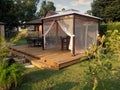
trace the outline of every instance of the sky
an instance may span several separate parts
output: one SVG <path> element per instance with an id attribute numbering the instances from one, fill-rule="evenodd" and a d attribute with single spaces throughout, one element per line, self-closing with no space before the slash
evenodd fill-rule
<path id="1" fill-rule="evenodd" d="M 56 10 L 61 10 L 63 8 L 67 9 L 65 10 L 70 9 L 75 9 L 80 11 L 80 13 L 84 14 L 87 10 L 91 10 L 91 2 L 94 0 L 47 0 L 45 1 L 50 1 L 54 2 L 54 4 L 56 8 Z M 40 7 L 41 3 L 43 0 L 40 0 L 40 4 L 39 2 L 38 7 Z"/>

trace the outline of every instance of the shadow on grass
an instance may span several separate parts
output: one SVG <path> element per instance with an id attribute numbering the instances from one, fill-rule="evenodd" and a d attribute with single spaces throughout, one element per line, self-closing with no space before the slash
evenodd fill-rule
<path id="1" fill-rule="evenodd" d="M 98 86 L 97 86 L 96 90 L 120 90 L 120 71 L 119 71 L 110 79 L 103 80 L 98 82 Z M 88 85 L 84 86 L 82 90 L 92 90 L 92 86 L 94 85 Z M 119 70 L 120 70 L 120 69 L 119 68 Z"/>
<path id="2" fill-rule="evenodd" d="M 75 82 L 63 82 L 65 83 L 57 84 L 55 86 L 47 88 L 46 90 L 69 90 L 73 88 L 75 86 L 79 84 Z"/>
<path id="3" fill-rule="evenodd" d="M 105 80 L 104 83 L 105 83 L 103 88 L 100 90 L 120 90 L 120 80 Z M 104 89 L 104 87 L 105 87 L 105 88 Z"/>
<path id="4" fill-rule="evenodd" d="M 35 68 L 34 69 L 29 71 L 29 69 L 27 73 L 26 71 L 23 77 L 23 80 L 21 81 L 23 81 L 21 85 L 16 88 L 15 90 L 34 90 L 32 88 L 32 84 L 36 83 L 41 82 L 46 79 L 50 78 L 51 76 L 56 75 L 63 72 L 64 70 L 64 69 L 57 71 L 59 70 L 43 70 Z"/>
<path id="5" fill-rule="evenodd" d="M 96 89 L 94 90 L 120 90 L 120 80 L 103 80 L 102 82 L 98 82 L 98 85 Z M 92 90 L 93 86 L 92 84 L 90 85 L 86 85 L 81 89 L 84 90 Z"/>

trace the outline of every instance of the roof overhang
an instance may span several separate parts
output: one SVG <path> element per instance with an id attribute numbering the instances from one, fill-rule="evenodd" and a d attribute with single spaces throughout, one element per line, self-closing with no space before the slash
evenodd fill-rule
<path id="1" fill-rule="evenodd" d="M 48 19 L 61 17 L 71 15 L 77 15 L 91 18 L 99 20 L 103 20 L 101 18 L 90 15 L 86 14 L 81 14 L 80 12 L 76 12 L 72 11 L 74 12 L 64 12 L 60 13 L 50 16 L 42 18 L 43 20 Z"/>
<path id="2" fill-rule="evenodd" d="M 42 25 L 42 20 L 40 19 L 34 19 L 36 20 L 31 20 L 31 21 L 24 23 L 27 25 Z"/>

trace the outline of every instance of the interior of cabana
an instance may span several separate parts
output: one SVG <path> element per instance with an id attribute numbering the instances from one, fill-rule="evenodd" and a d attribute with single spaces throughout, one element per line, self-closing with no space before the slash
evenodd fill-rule
<path id="1" fill-rule="evenodd" d="M 44 44 L 44 49 L 50 49 L 54 48 L 63 50 L 65 49 L 69 49 L 73 55 L 79 54 L 80 53 L 84 53 L 86 49 L 90 47 L 90 45 L 94 43 L 95 45 L 97 42 L 97 37 L 99 24 L 100 18 L 95 17 L 87 15 L 82 15 L 77 12 L 75 13 L 66 13 L 58 14 L 44 18 L 43 21 L 43 28 Z"/>

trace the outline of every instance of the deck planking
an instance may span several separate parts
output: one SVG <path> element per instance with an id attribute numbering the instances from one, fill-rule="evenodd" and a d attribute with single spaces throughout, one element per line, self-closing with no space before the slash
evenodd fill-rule
<path id="1" fill-rule="evenodd" d="M 47 66 L 48 64 L 48 68 L 52 67 L 52 69 L 59 69 L 73 64 L 78 62 L 79 60 L 80 62 L 80 58 L 85 56 L 85 54 L 79 54 L 75 56 L 72 56 L 71 52 L 69 50 L 65 50 L 55 49 L 42 50 L 42 48 L 38 47 L 29 47 L 24 45 L 22 46 L 15 46 L 11 47 L 11 49 L 13 52 L 11 53 L 16 54 L 19 56 L 21 55 L 25 55 L 25 57 L 29 58 L 29 59 L 32 63 L 34 65 L 40 68 L 40 67 L 44 68 L 44 64 L 46 69 Z"/>

